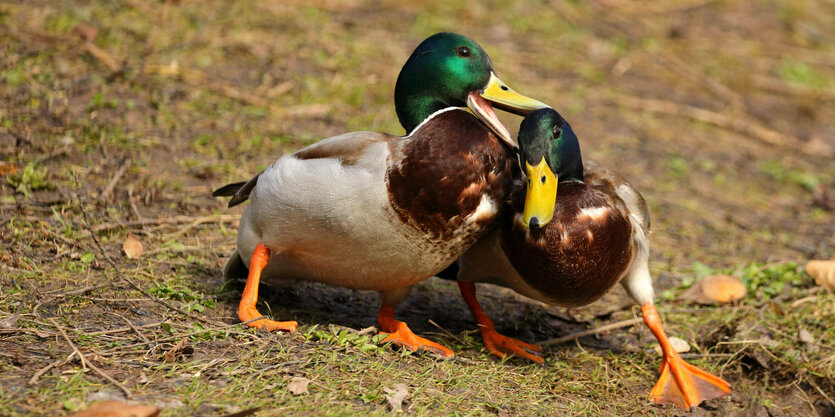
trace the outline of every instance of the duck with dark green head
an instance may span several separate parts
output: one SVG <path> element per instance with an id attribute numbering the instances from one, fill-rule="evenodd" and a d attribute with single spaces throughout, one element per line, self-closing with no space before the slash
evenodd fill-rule
<path id="1" fill-rule="evenodd" d="M 382 305 L 377 319 L 388 340 L 412 350 L 428 349 L 449 357 L 451 350 L 415 335 L 406 324 L 394 319 L 394 307 L 406 297 L 412 284 L 433 276 L 458 257 L 491 228 L 512 181 L 516 167 L 513 139 L 494 113 L 491 103 L 521 115 L 546 105 L 515 92 L 499 80 L 485 51 L 476 42 L 455 33 L 438 33 L 421 42 L 402 69 L 395 88 L 396 112 L 407 134 L 403 137 L 377 132 L 353 132 L 329 138 L 281 158 L 246 183 L 231 184 L 216 191 L 214 196 L 232 196 L 229 206 L 252 200 L 241 218 L 236 250 L 223 270 L 227 278 L 246 274 L 248 278 L 237 315 L 251 327 L 290 331 L 296 330 L 297 322 L 262 319 L 255 306 L 260 278 L 279 284 L 302 280 L 316 281 L 354 289 L 379 291 Z"/>
<path id="2" fill-rule="evenodd" d="M 491 321 L 483 312 L 476 298 L 474 282 L 487 282 L 505 286 L 536 300 L 560 306 L 573 307 L 589 304 L 599 298 L 619 281 L 641 308 L 645 322 L 661 344 L 663 353 L 661 376 L 649 396 L 657 403 L 672 403 L 692 410 L 703 400 L 719 397 L 731 391 L 727 382 L 685 362 L 671 346 L 654 305 L 652 279 L 648 268 L 649 246 L 649 213 L 645 202 L 638 190 L 619 174 L 590 163 L 583 164 L 578 139 L 568 123 L 552 108 L 533 111 L 522 122 L 518 136 L 520 160 L 525 176 L 514 185 L 499 227 L 460 257 L 458 277 L 461 292 L 478 322 L 487 348 L 495 355 L 517 354 L 542 364 L 543 360 L 538 347 L 499 334 Z"/>

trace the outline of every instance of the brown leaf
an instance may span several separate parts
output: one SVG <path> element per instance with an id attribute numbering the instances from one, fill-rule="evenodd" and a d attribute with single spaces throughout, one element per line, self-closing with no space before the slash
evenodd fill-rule
<path id="1" fill-rule="evenodd" d="M 694 302 L 698 304 L 708 305 L 716 303 L 723 304 L 731 302 L 735 302 L 742 298 L 746 293 L 745 287 L 739 278 L 728 275 L 709 275 L 696 284 L 685 292 L 680 298 L 686 300 Z"/>
<path id="2" fill-rule="evenodd" d="M 156 407 L 148 405 L 111 400 L 95 403 L 91 405 L 83 411 L 72 415 L 71 417 L 155 417 L 159 415 L 160 409 Z"/>
<path id="3" fill-rule="evenodd" d="M 407 384 L 399 383 L 395 384 L 393 389 L 384 388 L 384 390 L 388 395 L 385 397 L 392 411 L 400 411 L 402 408 L 402 404 L 405 399 L 409 393 Z"/>
<path id="4" fill-rule="evenodd" d="M 90 25 L 82 23 L 78 23 L 73 29 L 74 32 L 81 37 L 82 40 L 86 42 L 92 42 L 96 37 L 98 33 L 98 29 Z"/>
<path id="5" fill-rule="evenodd" d="M 122 249 L 124 253 L 128 259 L 138 258 L 142 256 L 144 252 L 142 244 L 138 237 L 132 234 L 129 234 L 123 243 Z"/>
<path id="6" fill-rule="evenodd" d="M 835 292 L 835 260 L 831 260 L 827 261 L 823 260 L 812 260 L 807 263 L 806 268 L 806 272 L 815 279 L 815 282 L 819 285 L 831 291 Z"/>
<path id="7" fill-rule="evenodd" d="M 9 162 L 1 161 L 0 162 L 0 176 L 2 176 L 13 175 L 17 173 L 18 169 L 17 165 L 14 164 Z"/>
<path id="8" fill-rule="evenodd" d="M 12 329 L 17 328 L 17 324 L 19 320 L 20 316 L 19 314 L 12 314 L 12 315 L 2 319 L 0 319 L 0 329 Z"/>
<path id="9" fill-rule="evenodd" d="M 183 338 L 175 345 L 168 351 L 163 355 L 163 362 L 167 363 L 171 363 L 175 361 L 180 356 L 184 356 L 192 354 L 194 351 L 193 347 L 187 345 L 186 341 L 187 339 Z"/>
<path id="10" fill-rule="evenodd" d="M 293 377 L 288 384 L 288 390 L 291 394 L 296 395 L 308 394 L 308 386 L 312 380 L 302 377 Z"/>

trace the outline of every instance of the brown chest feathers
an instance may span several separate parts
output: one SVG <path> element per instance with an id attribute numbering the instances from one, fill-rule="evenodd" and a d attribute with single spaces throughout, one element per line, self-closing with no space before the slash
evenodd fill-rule
<path id="1" fill-rule="evenodd" d="M 515 217 L 503 222 L 502 246 L 512 265 L 528 284 L 550 298 L 555 303 L 565 306 L 578 306 L 587 304 L 599 298 L 617 282 L 631 262 L 632 254 L 632 227 L 629 221 L 608 197 L 580 182 L 572 181 L 559 184 L 557 201 L 554 217 L 544 228 L 528 231 L 516 220 L 515 213 L 521 213 L 524 200 L 524 185 L 514 191 L 511 203 L 514 209 L 507 215 Z"/>
<path id="2" fill-rule="evenodd" d="M 388 191 L 392 206 L 402 221 L 429 235 L 433 239 L 450 239 L 482 202 L 485 195 L 496 209 L 489 214 L 473 220 L 479 224 L 478 231 L 486 231 L 495 219 L 493 212 L 498 212 L 509 189 L 515 170 L 515 154 L 485 126 L 469 113 L 459 110 L 452 110 L 437 115 L 413 132 L 402 148 L 401 162 L 390 166 L 387 173 Z M 482 233 L 477 233 L 466 238 L 475 241 Z"/>

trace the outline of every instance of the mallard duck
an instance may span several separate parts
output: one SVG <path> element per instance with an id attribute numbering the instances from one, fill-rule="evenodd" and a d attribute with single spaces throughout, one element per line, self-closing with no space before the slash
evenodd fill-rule
<path id="1" fill-rule="evenodd" d="M 498 227 L 464 254 L 458 262 L 458 281 L 463 296 L 479 325 L 486 346 L 491 353 L 501 357 L 514 354 L 543 363 L 539 347 L 499 334 L 476 300 L 475 282 L 488 282 L 505 286 L 528 297 L 547 303 L 570 307 L 585 305 L 599 298 L 618 281 L 641 307 L 644 320 L 661 345 L 663 356 L 659 379 L 649 396 L 657 403 L 670 403 L 691 409 L 704 400 L 730 393 L 729 383 L 685 362 L 671 346 L 653 302 L 653 286 L 648 267 L 649 246 L 647 235 L 650 224 L 647 206 L 639 191 L 618 173 L 582 161 L 578 139 L 568 123 L 554 109 L 546 108 L 529 113 L 522 122 L 518 136 L 520 161 L 525 176 L 515 182 Z"/>
<path id="2" fill-rule="evenodd" d="M 236 249 L 223 269 L 226 279 L 246 274 L 247 280 L 237 316 L 249 326 L 273 330 L 295 331 L 298 322 L 266 320 L 256 308 L 260 276 L 276 284 L 310 280 L 358 290 L 379 291 L 382 304 L 377 320 L 387 340 L 413 350 L 430 350 L 450 358 L 452 350 L 415 335 L 406 324 L 394 318 L 394 307 L 408 296 L 411 285 L 435 275 L 489 231 L 512 181 L 515 163 L 514 142 L 495 114 L 491 103 L 521 115 L 547 105 L 513 91 L 496 76 L 490 57 L 477 43 L 459 34 L 439 33 L 424 40 L 413 52 L 401 70 L 395 86 L 395 108 L 407 136 L 370 132 L 353 132 L 329 138 L 280 158 L 248 182 L 231 184 L 214 191 L 213 196 L 232 196 L 229 207 L 251 199 L 240 221 Z"/>

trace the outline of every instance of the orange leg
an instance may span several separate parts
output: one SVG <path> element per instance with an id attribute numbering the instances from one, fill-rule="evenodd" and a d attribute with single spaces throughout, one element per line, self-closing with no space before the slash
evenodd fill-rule
<path id="1" fill-rule="evenodd" d="M 410 330 L 406 323 L 399 321 L 394 318 L 394 307 L 384 304 L 381 308 L 378 315 L 378 322 L 381 326 L 382 334 L 388 334 L 382 342 L 392 342 L 413 351 L 418 352 L 425 350 L 431 351 L 443 356 L 452 358 L 454 354 L 451 350 L 436 343 L 416 335 Z"/>
<path id="2" fill-rule="evenodd" d="M 540 364 L 545 363 L 541 355 L 541 346 L 529 344 L 516 339 L 504 336 L 497 332 L 494 327 L 494 324 L 483 311 L 480 306 L 476 297 L 475 283 L 459 281 L 458 284 L 463 297 L 479 326 L 485 346 L 489 352 L 501 358 L 505 358 L 507 353 L 522 356 Z"/>
<path id="3" fill-rule="evenodd" d="M 256 310 L 261 272 L 267 264 L 270 252 L 261 242 L 256 247 L 253 253 L 250 264 L 249 272 L 247 281 L 238 310 L 238 315 L 241 321 L 245 322 L 264 316 Z M 249 322 L 245 325 L 252 327 L 260 328 L 270 331 L 278 330 L 294 332 L 298 325 L 296 321 L 288 321 L 282 322 L 266 319 L 262 319 Z"/>
<path id="4" fill-rule="evenodd" d="M 692 411 L 704 400 L 720 397 L 727 394 L 731 391 L 730 385 L 720 378 L 685 362 L 674 349 L 671 345 L 663 328 L 660 317 L 653 304 L 642 305 L 642 314 L 645 322 L 660 343 L 663 353 L 663 357 L 658 381 L 650 393 L 650 400 L 659 404 L 673 404 Z"/>

